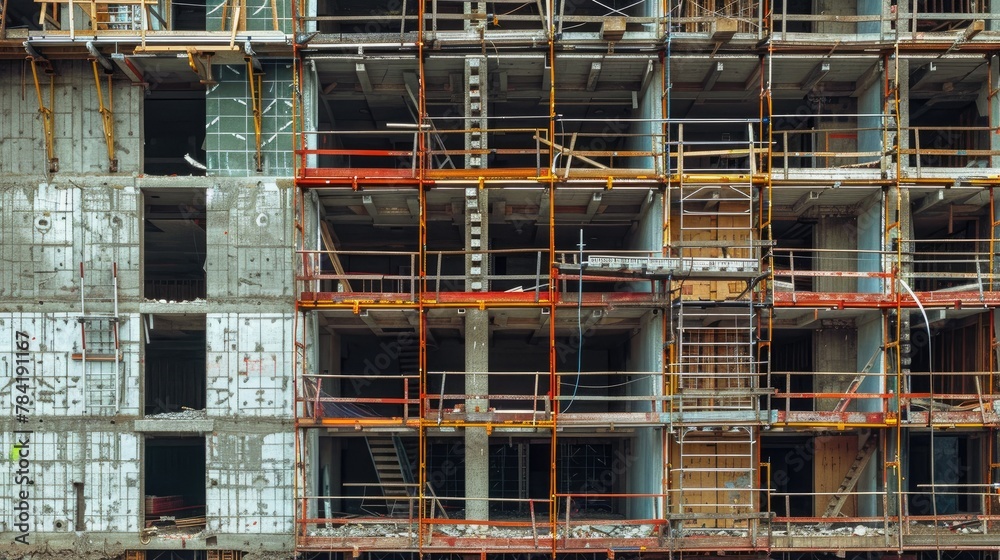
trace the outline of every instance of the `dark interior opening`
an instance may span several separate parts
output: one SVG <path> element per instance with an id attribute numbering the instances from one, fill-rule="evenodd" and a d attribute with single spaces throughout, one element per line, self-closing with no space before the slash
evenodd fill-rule
<path id="1" fill-rule="evenodd" d="M 183 0 L 183 2 L 172 2 L 172 30 L 179 31 L 191 31 L 206 30 L 206 14 L 207 12 L 205 0 Z"/>
<path id="2" fill-rule="evenodd" d="M 770 462 L 770 487 L 775 494 L 771 502 L 772 509 L 777 516 L 808 517 L 812 516 L 814 511 L 813 482 L 815 448 L 809 444 L 810 436 L 783 437 L 766 438 L 762 441 L 761 460 Z"/>
<path id="3" fill-rule="evenodd" d="M 143 317 L 148 329 L 148 337 L 145 348 L 145 411 L 147 415 L 182 412 L 188 410 L 204 410 L 206 405 L 206 335 L 204 315 L 147 315 Z"/>
<path id="4" fill-rule="evenodd" d="M 907 480 L 911 494 L 908 501 L 909 513 L 915 515 L 943 515 L 959 513 L 977 513 L 983 511 L 983 504 L 985 487 L 976 485 L 982 482 L 982 439 L 980 434 L 963 434 L 959 433 L 946 435 L 923 433 L 909 435 L 909 459 Z"/>
<path id="5" fill-rule="evenodd" d="M 206 153 L 204 148 L 206 115 L 205 93 L 203 87 L 199 90 L 183 90 L 155 89 L 147 95 L 144 105 L 144 172 L 148 175 L 190 175 L 201 176 L 205 175 L 204 165 Z"/>
<path id="6" fill-rule="evenodd" d="M 189 301 L 206 297 L 206 216 L 205 195 L 203 189 L 171 189 L 167 190 L 148 190 L 143 192 L 144 210 L 143 256 L 144 288 L 144 297 L 148 299 L 172 301 Z"/>
<path id="7" fill-rule="evenodd" d="M 812 331 L 804 330 L 777 329 L 773 331 L 772 350 L 771 385 L 777 390 L 778 396 L 772 398 L 772 407 L 796 411 L 808 411 L 813 409 L 813 399 L 783 399 L 779 396 L 783 393 L 807 393 L 813 391 L 813 376 L 806 373 L 813 371 L 813 350 Z M 761 380 L 761 387 L 765 386 L 766 380 Z"/>
<path id="8" fill-rule="evenodd" d="M 188 437 L 149 437 L 146 443 L 143 479 L 145 483 L 145 497 L 144 512 L 146 521 L 166 530 L 178 530 L 184 532 L 198 532 L 204 527 L 206 493 L 205 438 L 201 436 Z M 174 517 L 172 521 L 160 517 Z"/>

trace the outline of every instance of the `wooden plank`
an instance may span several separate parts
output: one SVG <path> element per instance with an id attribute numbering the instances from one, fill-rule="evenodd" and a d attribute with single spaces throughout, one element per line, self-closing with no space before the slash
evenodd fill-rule
<path id="1" fill-rule="evenodd" d="M 321 221 L 321 238 L 327 254 L 331 260 L 337 274 L 342 276 L 346 274 L 338 255 L 336 249 L 337 244 L 334 240 L 334 234 L 325 221 Z M 344 291 L 349 292 L 353 291 L 349 283 L 346 279 L 338 280 L 344 286 Z"/>

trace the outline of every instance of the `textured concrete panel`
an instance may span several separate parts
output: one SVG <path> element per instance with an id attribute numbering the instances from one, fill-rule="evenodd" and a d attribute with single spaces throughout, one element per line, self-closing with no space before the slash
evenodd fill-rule
<path id="1" fill-rule="evenodd" d="M 259 182 L 246 186 L 213 188 L 208 198 L 207 266 L 209 298 L 250 298 L 279 296 L 291 300 L 292 263 L 291 212 L 291 189 L 269 183 Z"/>
<path id="2" fill-rule="evenodd" d="M 96 411 L 93 406 L 96 395 L 85 391 L 87 379 L 84 375 L 84 363 L 72 356 L 81 352 L 81 328 L 76 314 L 58 313 L 47 314 L 31 313 L 0 313 L 0 341 L 14 341 L 16 331 L 23 331 L 31 336 L 29 365 L 32 373 L 30 381 L 31 415 L 52 417 L 110 415 L 111 411 Z M 119 401 L 118 414 L 137 415 L 138 410 L 141 369 L 139 362 L 138 341 L 140 323 L 137 316 L 122 316 L 119 328 L 122 358 L 119 364 L 118 389 Z M 10 403 L 18 389 L 13 383 L 0 386 L 0 402 Z M 9 372 L 14 371 L 17 356 L 13 353 L 0 354 L 0 367 Z M 114 362 L 101 362 L 89 365 L 103 368 L 95 371 L 111 374 Z"/>
<path id="3" fill-rule="evenodd" d="M 0 254 L 8 266 L 0 267 L 0 300 L 26 299 L 34 302 L 61 299 L 79 309 L 80 263 L 85 261 L 88 284 L 111 284 L 112 264 L 117 263 L 119 271 L 119 299 L 139 297 L 139 220 L 137 206 L 138 191 L 130 186 L 103 184 L 79 188 L 71 182 L 55 182 L 2 190 L 0 196 Z M 110 291 L 105 290 L 102 296 L 110 296 Z"/>
<path id="4" fill-rule="evenodd" d="M 49 77 L 39 70 L 43 102 L 52 108 L 55 155 L 59 161 L 59 173 L 91 173 L 104 174 L 109 172 L 103 125 L 92 67 L 88 61 L 55 61 L 55 100 L 49 100 Z M 44 176 L 48 167 L 43 124 L 39 109 L 38 98 L 31 79 L 30 69 L 19 64 L 0 65 L 0 173 Z M 140 172 L 141 154 L 141 130 L 143 90 L 132 86 L 119 72 L 113 79 L 115 154 L 119 162 L 119 173 Z M 108 105 L 109 95 L 106 78 L 102 80 L 104 100 Z M 27 69 L 27 83 L 21 73 Z"/>
<path id="5" fill-rule="evenodd" d="M 208 341 L 207 362 L 208 390 L 207 412 L 209 416 L 249 416 L 290 418 L 292 414 L 292 317 L 288 314 L 225 313 L 208 315 L 206 336 Z"/>
<path id="6" fill-rule="evenodd" d="M 294 438 L 292 432 L 268 434 L 217 434 L 207 438 L 207 477 L 206 506 L 207 530 L 225 533 L 252 534 L 267 534 L 290 533 L 293 528 L 293 460 Z"/>
<path id="7" fill-rule="evenodd" d="M 75 485 L 82 485 L 84 505 L 82 522 L 86 531 L 105 532 L 133 532 L 139 529 L 140 486 L 139 481 L 138 439 L 134 434 L 100 431 L 91 431 L 79 426 L 76 430 L 53 432 L 32 431 L 28 437 L 27 452 L 27 474 L 32 484 L 19 484 L 16 476 L 0 476 L 0 496 L 17 496 L 23 491 L 28 493 L 29 531 L 34 541 L 39 533 L 71 533 L 76 526 L 77 494 Z M 0 447 L 6 456 L 15 445 L 25 441 L 23 433 L 16 436 L 6 431 L 0 434 Z M 13 508 L 4 508 L 0 515 L 0 531 L 16 531 Z"/>

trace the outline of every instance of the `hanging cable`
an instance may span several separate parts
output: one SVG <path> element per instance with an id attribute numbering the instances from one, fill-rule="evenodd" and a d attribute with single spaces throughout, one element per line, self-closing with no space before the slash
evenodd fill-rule
<path id="1" fill-rule="evenodd" d="M 930 401 L 928 409 L 929 444 L 930 450 L 930 465 L 932 514 L 934 518 L 937 558 L 941 559 L 940 536 L 937 530 L 938 514 L 936 488 L 934 431 L 933 424 L 934 397 L 933 360 L 930 322 L 925 309 L 916 295 L 903 279 L 899 277 L 898 282 L 914 300 L 923 317 L 927 336 L 929 387 Z M 897 386 L 897 400 L 901 388 Z M 896 365 L 901 368 L 901 363 Z M 898 316 L 897 321 L 902 320 Z"/>
<path id="2" fill-rule="evenodd" d="M 567 412 L 575 400 L 580 386 L 582 371 L 583 336 L 582 313 L 582 294 L 583 272 L 584 265 L 583 258 L 583 252 L 584 244 L 583 239 L 584 233 L 581 227 L 579 234 L 579 258 L 578 262 L 579 268 L 578 293 L 577 316 L 578 345 L 577 354 L 577 373 L 572 395 L 563 412 Z"/>

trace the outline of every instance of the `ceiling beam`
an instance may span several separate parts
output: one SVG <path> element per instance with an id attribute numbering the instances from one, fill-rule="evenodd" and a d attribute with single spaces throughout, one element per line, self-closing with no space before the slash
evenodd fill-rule
<path id="1" fill-rule="evenodd" d="M 712 67 L 703 80 L 702 85 L 703 91 L 711 91 L 722 74 L 724 70 L 724 63 L 721 61 L 716 61 L 714 66 Z"/>
<path id="2" fill-rule="evenodd" d="M 373 197 L 370 195 L 362 195 L 362 203 L 364 207 L 368 213 L 373 219 L 377 219 L 378 215 L 378 210 L 376 206 L 373 201 Z"/>
<path id="3" fill-rule="evenodd" d="M 858 97 L 875 84 L 882 74 L 882 62 L 880 61 L 873 64 L 861 75 L 855 83 L 855 87 L 851 97 Z"/>
<path id="4" fill-rule="evenodd" d="M 592 92 L 596 90 L 602 67 L 602 62 L 596 61 L 591 63 L 590 71 L 587 79 L 586 90 Z"/>
<path id="5" fill-rule="evenodd" d="M 603 196 L 603 193 L 599 192 L 593 192 L 591 199 L 588 203 L 586 211 L 586 222 L 591 221 L 597 212 L 600 207 Z"/>
<path id="6" fill-rule="evenodd" d="M 937 68 L 935 62 L 931 62 L 922 66 L 921 66 L 911 73 L 909 80 L 909 86 L 911 89 L 917 86 L 922 81 L 930 75 L 930 73 L 936 71 Z"/>
<path id="7" fill-rule="evenodd" d="M 826 75 L 830 72 L 831 67 L 830 62 L 824 61 L 817 64 L 809 73 L 799 85 L 799 89 L 806 92 L 810 91 L 821 82 Z"/>
<path id="8" fill-rule="evenodd" d="M 362 91 L 366 94 L 370 94 L 373 90 L 366 66 L 364 63 L 356 63 L 356 72 Z"/>

